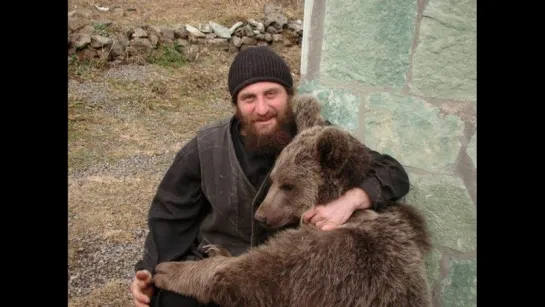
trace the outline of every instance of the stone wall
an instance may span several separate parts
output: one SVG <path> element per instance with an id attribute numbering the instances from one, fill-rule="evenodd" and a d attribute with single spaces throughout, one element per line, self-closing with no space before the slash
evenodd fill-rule
<path id="1" fill-rule="evenodd" d="M 476 1 L 434 0 L 399 0 L 393 1 L 371 0 L 306 0 L 303 33 L 300 93 L 312 92 L 323 101 L 323 112 L 331 121 L 344 127 L 372 148 L 395 157 L 405 166 L 410 176 L 411 189 L 405 200 L 425 211 L 434 239 L 435 249 L 427 259 L 434 306 L 476 306 L 476 47 Z"/>
<path id="2" fill-rule="evenodd" d="M 264 6 L 264 15 L 258 18 L 239 21 L 228 27 L 212 21 L 205 22 L 199 25 L 179 24 L 171 27 L 146 24 L 121 31 L 116 30 L 111 21 L 107 20 L 94 21 L 86 20 L 84 15 L 74 11 L 68 12 L 68 51 L 69 57 L 75 54 L 82 59 L 101 58 L 111 62 L 123 62 L 131 58 L 148 55 L 162 45 L 173 46 L 190 61 L 194 60 L 202 47 L 213 48 L 235 52 L 250 46 L 280 44 L 287 46 L 295 44 L 301 44 L 303 34 L 302 21 L 288 19 L 282 12 L 281 7 L 269 4 Z"/>

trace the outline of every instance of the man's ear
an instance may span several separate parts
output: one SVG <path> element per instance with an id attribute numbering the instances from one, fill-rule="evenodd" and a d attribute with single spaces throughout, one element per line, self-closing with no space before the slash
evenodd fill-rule
<path id="1" fill-rule="evenodd" d="M 304 94 L 300 95 L 294 96 L 293 100 L 295 117 L 298 132 L 316 125 L 324 125 L 325 121 L 320 114 L 321 108 L 319 101 L 315 97 L 310 94 Z"/>
<path id="2" fill-rule="evenodd" d="M 316 148 L 318 161 L 323 169 L 328 169 L 334 172 L 340 172 L 348 160 L 350 148 L 348 135 L 344 132 L 334 127 L 328 127 L 323 130 L 318 138 Z"/>

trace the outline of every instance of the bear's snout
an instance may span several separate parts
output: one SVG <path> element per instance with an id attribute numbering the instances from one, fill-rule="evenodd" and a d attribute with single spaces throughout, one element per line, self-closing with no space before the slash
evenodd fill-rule
<path id="1" fill-rule="evenodd" d="M 258 221 L 260 223 L 266 224 L 266 222 L 267 218 L 256 214 L 254 217 L 256 221 Z"/>
<path id="2" fill-rule="evenodd" d="M 254 219 L 258 222 L 263 226 L 267 226 L 267 218 L 263 216 L 261 216 L 257 214 L 255 214 L 254 217 Z"/>

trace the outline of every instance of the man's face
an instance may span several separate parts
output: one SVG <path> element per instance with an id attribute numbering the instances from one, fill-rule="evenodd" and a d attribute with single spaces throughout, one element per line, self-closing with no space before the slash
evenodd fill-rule
<path id="1" fill-rule="evenodd" d="M 247 137 L 249 143 L 250 149 L 264 150 L 269 152 L 281 149 L 292 137 L 294 121 L 291 107 L 290 98 L 285 88 L 279 84 L 272 82 L 259 82 L 250 85 L 244 88 L 238 93 L 237 100 L 237 116 L 242 122 L 241 133 Z"/>
<path id="2" fill-rule="evenodd" d="M 245 124 L 249 124 L 256 133 L 261 135 L 265 135 L 275 130 L 279 124 L 279 117 L 283 116 L 286 112 L 288 107 L 288 95 L 284 87 L 279 84 L 271 82 L 259 82 L 250 85 L 244 88 L 238 93 L 237 100 L 237 108 Z M 250 127 L 243 127 L 243 134 L 245 129 L 250 129 Z"/>

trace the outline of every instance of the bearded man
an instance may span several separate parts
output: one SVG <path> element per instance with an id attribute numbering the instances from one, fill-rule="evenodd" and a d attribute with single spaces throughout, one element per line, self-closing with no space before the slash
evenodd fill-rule
<path id="1" fill-rule="evenodd" d="M 152 201 L 148 218 L 149 233 L 145 243 L 143 258 L 135 266 L 136 273 L 130 288 L 136 306 L 155 306 L 166 307 L 201 306 L 195 299 L 153 287 L 152 281 L 155 265 L 167 261 L 199 260 L 207 257 L 204 247 L 209 244 L 218 244 L 235 256 L 265 241 L 271 234 L 254 222 L 253 216 L 269 187 L 267 177 L 279 153 L 297 133 L 292 102 L 295 94 L 290 69 L 282 57 L 266 46 L 248 48 L 238 53 L 231 65 L 228 76 L 228 86 L 236 112 L 230 117 L 218 120 L 201 128 L 196 134 L 177 154 L 172 164 L 164 176 Z M 344 223 L 354 211 L 372 207 L 378 202 L 401 199 L 409 192 L 408 176 L 401 164 L 390 156 L 373 151 L 375 162 L 372 174 L 359 187 L 349 191 L 338 199 L 328 204 L 322 204 L 306 214 L 304 220 L 323 230 L 332 229 Z"/>

